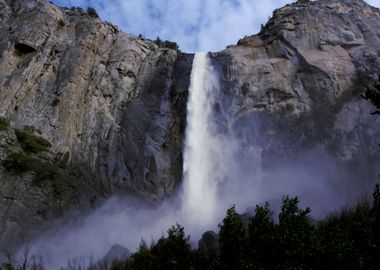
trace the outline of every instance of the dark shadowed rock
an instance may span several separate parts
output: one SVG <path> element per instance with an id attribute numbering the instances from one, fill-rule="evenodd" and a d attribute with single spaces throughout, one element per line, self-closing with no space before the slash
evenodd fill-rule
<path id="1" fill-rule="evenodd" d="M 212 231 L 208 231 L 204 233 L 198 243 L 198 249 L 199 251 L 209 255 L 219 255 L 220 251 L 219 244 L 219 235 Z"/>
<path id="2" fill-rule="evenodd" d="M 118 244 L 114 244 L 107 253 L 102 259 L 102 260 L 107 262 L 110 263 L 117 260 L 126 260 L 127 258 L 131 256 L 131 252 L 125 247 L 121 245 Z"/>

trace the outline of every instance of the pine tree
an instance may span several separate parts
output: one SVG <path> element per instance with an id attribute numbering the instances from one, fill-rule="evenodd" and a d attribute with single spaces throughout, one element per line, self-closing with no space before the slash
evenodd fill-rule
<path id="1" fill-rule="evenodd" d="M 312 264 L 312 260 L 314 251 L 313 241 L 315 233 L 315 229 L 308 216 L 311 211 L 309 207 L 304 210 L 298 208 L 299 199 L 297 197 L 291 198 L 287 196 L 283 199 L 281 211 L 279 218 L 279 222 L 276 241 L 278 241 L 276 252 L 276 256 L 279 260 L 279 266 L 283 269 L 309 269 Z"/>
<path id="2" fill-rule="evenodd" d="M 250 219 L 248 235 L 249 251 L 249 259 L 250 268 L 255 269 L 272 269 L 274 266 L 274 257 L 275 234 L 276 226 L 272 218 L 273 214 L 269 207 L 269 203 L 265 203 L 263 207 L 256 205 L 255 215 Z"/>
<path id="3" fill-rule="evenodd" d="M 247 237 L 246 232 L 244 228 L 243 223 L 239 215 L 236 211 L 235 206 L 230 207 L 227 211 L 226 217 L 222 220 L 224 221 L 219 225 L 220 229 L 219 233 L 220 253 L 220 261 L 222 269 L 237 270 L 244 269 L 245 265 L 245 252 L 247 244 Z"/>
<path id="4" fill-rule="evenodd" d="M 372 214 L 373 218 L 372 227 L 372 257 L 374 269 L 380 269 L 380 185 L 376 184 L 374 193 L 373 194 L 373 199 Z"/>
<path id="5" fill-rule="evenodd" d="M 178 224 L 176 226 L 172 226 L 168 231 L 168 238 L 162 238 L 158 241 L 156 245 L 152 247 L 151 252 L 158 260 L 157 264 L 156 269 L 160 269 L 164 270 L 175 269 L 182 270 L 191 269 L 192 257 L 192 251 L 189 242 L 190 237 L 185 235 L 184 229 L 185 228 Z"/>

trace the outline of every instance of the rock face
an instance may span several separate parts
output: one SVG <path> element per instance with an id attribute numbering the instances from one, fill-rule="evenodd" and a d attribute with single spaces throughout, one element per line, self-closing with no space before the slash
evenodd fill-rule
<path id="1" fill-rule="evenodd" d="M 109 263 L 118 260 L 125 260 L 129 257 L 131 256 L 131 252 L 125 247 L 121 245 L 117 244 L 114 244 L 107 253 L 107 254 L 101 259 L 107 263 Z"/>
<path id="2" fill-rule="evenodd" d="M 274 11 L 274 15 L 263 28 L 259 34 L 241 39 L 237 44 L 213 55 L 213 64 L 219 71 L 223 95 L 220 99 L 221 107 L 226 109 L 221 117 L 236 132 L 236 136 L 244 137 L 248 134 L 254 134 L 254 140 L 262 149 L 262 165 L 275 168 L 275 164 L 294 161 L 312 164 L 320 161 L 305 158 L 305 152 L 319 149 L 321 159 L 328 156 L 331 170 L 342 172 L 340 179 L 346 179 L 342 185 L 352 190 L 357 188 L 358 193 L 368 191 L 376 179 L 380 157 L 378 148 L 380 129 L 380 118 L 370 114 L 375 108 L 360 96 L 368 84 L 377 80 L 380 72 L 380 11 L 360 0 L 321 0 L 319 1 L 299 1 Z"/>
<path id="3" fill-rule="evenodd" d="M 181 179 L 182 167 L 182 148 L 185 125 L 187 92 L 193 55 L 181 53 L 170 43 L 159 44 L 117 31 L 115 26 L 101 21 L 94 13 L 81 10 L 59 8 L 43 0 L 0 0 L 0 160 L 0 243 L 11 243 L 24 233 L 37 228 L 73 207 L 89 206 L 116 193 L 134 194 L 151 201 L 157 200 L 173 193 Z M 263 165 L 268 166 L 279 160 L 303 158 L 300 154 L 319 145 L 334 158 L 337 167 L 344 168 L 360 181 L 370 184 L 380 158 L 377 146 L 380 133 L 380 120 L 370 113 L 374 107 L 359 95 L 370 82 L 376 80 L 380 71 L 380 11 L 359 0 L 321 0 L 316 2 L 300 1 L 275 11 L 273 16 L 258 35 L 247 37 L 223 51 L 211 54 L 213 63 L 220 74 L 220 82 L 223 92 L 219 105 L 229 114 L 228 125 L 236 128 L 238 135 L 255 132 L 255 142 L 262 147 Z"/>
<path id="4" fill-rule="evenodd" d="M 57 167 L 65 156 L 66 170 L 71 177 L 60 177 L 61 184 L 66 189 L 55 196 L 51 193 L 52 177 L 41 183 L 34 181 L 44 169 L 37 171 L 32 168 L 18 168 L 17 163 L 25 162 L 18 156 L 7 169 L 0 165 L 0 243 L 10 235 L 21 235 L 22 231 L 37 227 L 52 216 L 59 215 L 73 203 L 88 204 L 116 193 L 132 193 L 150 200 L 156 200 L 171 194 L 181 178 L 182 168 L 182 148 L 187 90 L 193 55 L 183 54 L 172 48 L 160 47 L 148 40 L 144 40 L 118 31 L 116 27 L 101 21 L 97 16 L 79 9 L 67 9 L 59 8 L 45 1 L 29 0 L 0 0 L 0 109 L 1 121 L 10 124 L 5 130 L 0 130 L 1 144 L 0 159 L 9 161 L 11 153 L 22 154 L 32 162 L 48 162 L 50 167 Z M 51 147 L 38 151 L 24 151 L 14 133 L 27 128 L 30 136 L 42 137 L 50 143 Z"/>

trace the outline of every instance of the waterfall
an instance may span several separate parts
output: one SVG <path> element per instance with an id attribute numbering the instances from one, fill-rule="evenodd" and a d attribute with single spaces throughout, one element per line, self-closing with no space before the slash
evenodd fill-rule
<path id="1" fill-rule="evenodd" d="M 201 52 L 195 54 L 193 62 L 187 107 L 187 124 L 184 153 L 184 186 L 183 211 L 187 218 L 195 224 L 200 222 L 204 225 L 210 225 L 215 222 L 214 217 L 217 204 L 217 194 L 218 182 L 222 179 L 217 175 L 220 170 L 219 158 L 223 148 L 221 142 L 216 133 L 215 121 L 213 119 L 213 111 L 215 98 L 219 90 L 218 80 L 207 53 Z"/>
<path id="2" fill-rule="evenodd" d="M 257 143 L 255 133 L 256 121 L 251 121 L 239 128 L 233 125 L 231 106 L 223 103 L 227 96 L 220 89 L 218 76 L 207 53 L 202 52 L 195 54 L 192 68 L 187 106 L 187 124 L 185 137 L 184 158 L 184 170 L 182 207 L 186 228 L 194 234 L 194 232 L 214 228 L 218 221 L 222 219 L 227 208 L 233 204 L 244 211 L 246 207 L 251 206 L 259 196 L 258 192 L 261 164 L 261 149 Z"/>

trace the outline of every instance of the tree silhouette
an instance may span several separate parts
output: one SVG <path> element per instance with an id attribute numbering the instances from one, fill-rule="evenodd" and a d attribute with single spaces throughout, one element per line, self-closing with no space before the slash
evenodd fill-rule
<path id="1" fill-rule="evenodd" d="M 274 250 L 276 230 L 276 226 L 273 220 L 273 212 L 270 210 L 269 203 L 265 203 L 263 206 L 256 205 L 255 215 L 250 219 L 248 234 L 249 252 L 249 256 L 248 258 L 250 267 L 253 269 L 273 269 L 275 260 L 274 259 L 275 255 Z"/>
<path id="2" fill-rule="evenodd" d="M 235 269 L 243 269 L 245 262 L 245 253 L 247 241 L 247 237 L 246 232 L 244 228 L 243 223 L 239 215 L 236 211 L 235 206 L 230 207 L 227 211 L 226 217 L 222 220 L 224 221 L 219 225 L 220 229 L 219 233 L 220 253 L 220 258 L 221 268 L 224 269 L 234 270 Z"/>
<path id="3" fill-rule="evenodd" d="M 311 267 L 314 250 L 314 242 L 315 228 L 312 224 L 309 218 L 310 208 L 303 210 L 298 207 L 299 200 L 298 197 L 291 198 L 287 196 L 283 199 L 280 215 L 279 213 L 279 222 L 277 232 L 276 258 L 277 257 L 279 266 L 283 269 L 308 269 Z"/>

